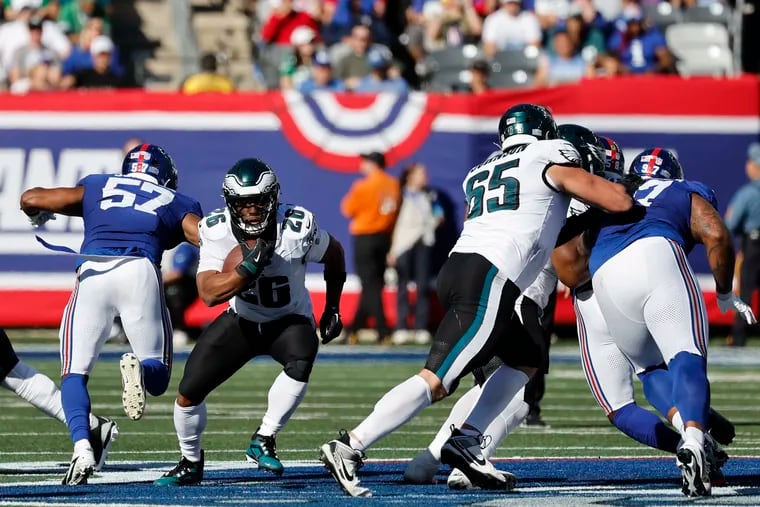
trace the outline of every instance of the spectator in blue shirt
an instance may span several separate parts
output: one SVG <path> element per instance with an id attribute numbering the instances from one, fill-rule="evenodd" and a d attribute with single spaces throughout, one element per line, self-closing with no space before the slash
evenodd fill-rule
<path id="1" fill-rule="evenodd" d="M 403 78 L 392 75 L 392 56 L 388 48 L 374 47 L 367 53 L 367 60 L 371 69 L 371 73 L 360 80 L 354 90 L 355 92 L 364 93 L 390 92 L 405 93 L 409 92 L 409 87 L 407 83 Z"/>
<path id="2" fill-rule="evenodd" d="M 62 70 L 63 75 L 71 75 L 82 70 L 92 69 L 94 66 L 90 45 L 94 38 L 104 35 L 104 22 L 102 18 L 93 17 L 88 19 L 79 36 L 79 44 L 73 45 L 69 56 L 63 61 Z M 121 77 L 124 72 L 119 60 L 118 48 L 114 47 L 111 56 L 110 70 L 115 75 Z"/>
<path id="3" fill-rule="evenodd" d="M 608 43 L 609 50 L 619 58 L 626 72 L 637 74 L 652 73 L 673 73 L 674 65 L 673 57 L 666 45 L 665 37 L 657 28 L 645 27 L 641 8 L 635 5 L 629 5 L 624 9 L 622 18 L 625 23 L 625 30 L 613 34 Z"/>
<path id="4" fill-rule="evenodd" d="M 752 292 L 760 287 L 760 143 L 756 142 L 749 145 L 748 154 L 748 159 L 745 167 L 747 176 L 750 182 L 741 187 L 732 198 L 726 213 L 725 219 L 728 229 L 741 240 L 741 251 L 743 259 L 739 268 L 739 279 L 740 295 L 744 301 L 751 301 Z M 728 345 L 739 346 L 745 346 L 748 326 L 737 312 L 732 331 L 732 335 Z"/>
<path id="5" fill-rule="evenodd" d="M 342 81 L 334 79 L 329 56 L 326 50 L 318 50 L 312 58 L 311 75 L 307 78 L 299 85 L 298 90 L 302 93 L 307 94 L 319 90 L 340 91 L 344 91 L 345 87 Z"/>

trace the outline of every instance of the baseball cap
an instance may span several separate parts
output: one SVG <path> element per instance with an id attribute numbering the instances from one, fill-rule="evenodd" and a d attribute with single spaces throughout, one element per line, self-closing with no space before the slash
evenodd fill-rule
<path id="1" fill-rule="evenodd" d="M 319 50 L 314 54 L 313 61 L 314 65 L 319 66 L 325 67 L 329 67 L 331 64 L 330 58 L 328 52 L 324 50 Z"/>
<path id="2" fill-rule="evenodd" d="M 293 30 L 290 37 L 290 41 L 291 45 L 302 45 L 307 44 L 313 41 L 316 37 L 316 32 L 311 28 L 307 26 L 299 26 Z"/>
<path id="3" fill-rule="evenodd" d="M 386 68 L 390 66 L 391 60 L 391 56 L 390 51 L 386 48 L 377 47 L 373 47 L 367 54 L 367 60 L 369 64 L 373 69 Z"/>
<path id="4" fill-rule="evenodd" d="M 749 145 L 748 152 L 748 159 L 755 163 L 760 164 L 760 142 L 754 142 Z"/>
<path id="5" fill-rule="evenodd" d="M 114 48 L 113 43 L 109 37 L 102 35 L 100 35 L 93 38 L 90 45 L 90 51 L 91 55 L 95 55 L 103 53 L 112 53 Z"/>
<path id="6" fill-rule="evenodd" d="M 386 162 L 384 154 L 377 152 L 371 152 L 365 153 L 360 155 L 362 159 L 368 160 L 376 164 L 382 168 L 385 168 Z"/>

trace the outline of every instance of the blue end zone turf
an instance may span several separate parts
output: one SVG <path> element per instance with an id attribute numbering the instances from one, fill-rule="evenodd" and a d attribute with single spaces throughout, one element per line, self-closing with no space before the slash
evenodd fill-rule
<path id="1" fill-rule="evenodd" d="M 183 488 L 159 488 L 152 486 L 150 480 L 159 476 L 168 464 L 121 465 L 109 466 L 108 472 L 100 475 L 103 480 L 125 480 L 130 472 L 140 472 L 141 482 L 92 484 L 79 487 L 19 485 L 0 487 L 0 505 L 164 505 L 171 506 L 194 505 L 281 505 L 307 503 L 313 505 L 355 505 L 359 503 L 377 505 L 453 506 L 458 505 L 610 505 L 631 506 L 683 504 L 687 500 L 680 491 L 679 473 L 673 459 L 546 459 L 498 461 L 497 467 L 517 474 L 518 486 L 513 492 L 471 491 L 452 491 L 445 486 L 446 473 L 439 473 L 437 485 L 419 486 L 402 484 L 403 462 L 370 462 L 360 471 L 364 484 L 372 489 L 374 497 L 370 499 L 354 499 L 344 496 L 337 485 L 323 468 L 309 465 L 287 467 L 285 475 L 278 478 L 246 468 L 244 464 L 228 468 L 207 470 L 203 485 Z M 711 504 L 760 505 L 760 458 L 732 458 L 724 468 L 729 487 L 713 488 L 713 498 L 704 500 Z M 0 466 L 0 476 L 32 473 Z M 63 473 L 63 463 L 60 470 L 50 468 L 34 472 Z"/>

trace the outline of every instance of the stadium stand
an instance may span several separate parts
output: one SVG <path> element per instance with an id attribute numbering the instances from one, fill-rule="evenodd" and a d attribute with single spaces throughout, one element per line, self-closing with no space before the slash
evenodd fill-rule
<path id="1" fill-rule="evenodd" d="M 683 23 L 669 26 L 666 32 L 667 44 L 678 60 L 676 65 L 680 74 L 684 76 L 707 75 L 721 76 L 733 74 L 733 54 L 729 46 L 729 35 L 725 25 L 714 23 Z"/>

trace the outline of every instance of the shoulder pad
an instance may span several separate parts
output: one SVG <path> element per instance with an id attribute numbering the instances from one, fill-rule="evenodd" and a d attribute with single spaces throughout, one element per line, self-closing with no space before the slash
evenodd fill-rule
<path id="1" fill-rule="evenodd" d="M 282 237 L 284 238 L 296 240 L 309 237 L 317 227 L 312 213 L 304 207 L 291 204 L 282 204 L 280 208 Z"/>
<path id="2" fill-rule="evenodd" d="M 231 233 L 230 222 L 230 218 L 226 208 L 220 208 L 215 210 L 214 210 L 204 217 L 199 223 L 199 234 L 202 240 L 218 240 Z"/>

